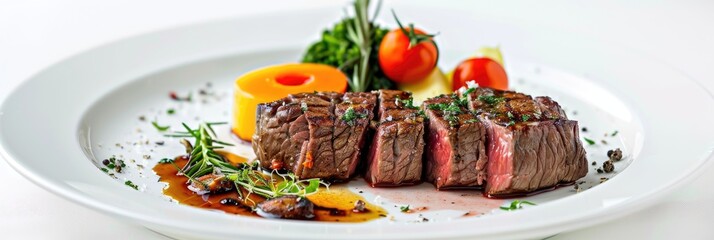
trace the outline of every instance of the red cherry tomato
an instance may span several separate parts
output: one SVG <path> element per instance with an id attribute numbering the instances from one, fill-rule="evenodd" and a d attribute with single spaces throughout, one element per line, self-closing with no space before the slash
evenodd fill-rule
<path id="1" fill-rule="evenodd" d="M 398 28 L 391 31 L 385 35 L 381 43 L 378 51 L 379 63 L 382 70 L 388 78 L 397 83 L 415 83 L 424 79 L 432 72 L 436 65 L 438 57 L 438 49 L 430 37 L 425 41 L 423 36 L 427 36 L 423 31 L 415 28 L 413 33 L 422 37 L 422 41 L 418 41 L 414 46 L 410 46 L 410 38 L 416 37 L 414 35 L 410 36 L 404 33 L 406 31 L 409 35 L 410 31 L 409 27 L 404 29 Z"/>
<path id="2" fill-rule="evenodd" d="M 463 86 L 467 86 L 466 82 L 473 80 L 481 87 L 486 87 L 501 90 L 508 90 L 508 79 L 504 68 L 497 62 L 488 58 L 471 58 L 460 63 L 454 71 L 452 87 L 454 91 L 457 90 Z"/>

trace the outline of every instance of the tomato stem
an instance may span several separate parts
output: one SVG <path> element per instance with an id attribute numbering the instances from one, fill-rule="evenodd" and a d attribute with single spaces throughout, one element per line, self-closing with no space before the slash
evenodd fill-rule
<path id="1" fill-rule="evenodd" d="M 407 30 L 402 24 L 398 18 L 394 10 L 392 8 L 392 13 L 394 17 L 396 22 L 403 34 L 407 36 L 409 39 L 410 44 L 409 44 L 408 48 L 411 48 L 421 43 L 425 42 L 433 44 L 436 50 L 436 62 L 438 62 L 439 56 L 440 54 L 437 43 L 432 39 L 438 34 L 419 34 L 415 32 L 415 28 L 413 23 L 409 23 L 409 29 Z"/>

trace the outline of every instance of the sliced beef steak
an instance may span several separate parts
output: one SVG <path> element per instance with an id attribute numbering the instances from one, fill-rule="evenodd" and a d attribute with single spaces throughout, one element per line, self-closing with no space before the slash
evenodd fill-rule
<path id="1" fill-rule="evenodd" d="M 488 139 L 487 153 L 488 157 L 487 171 L 488 175 L 485 193 L 491 196 L 507 196 L 531 192 L 541 189 L 553 187 L 560 183 L 569 183 L 583 177 L 587 174 L 587 160 L 585 156 L 585 151 L 579 138 L 579 130 L 577 121 L 568 120 L 562 108 L 554 101 L 547 97 L 540 97 L 534 98 L 521 93 L 483 88 L 478 88 L 466 96 L 471 110 L 479 114 L 479 119 L 486 127 Z"/>
<path id="2" fill-rule="evenodd" d="M 411 93 L 394 90 L 378 90 L 378 124 L 369 153 L 365 178 L 372 186 L 395 186 L 416 184 L 421 181 L 422 169 L 422 155 L 424 147 L 424 120 L 417 108 L 411 105 Z"/>
<path id="3" fill-rule="evenodd" d="M 324 93 L 308 93 L 294 94 L 277 101 L 258 105 L 256 117 L 256 132 L 253 138 L 252 145 L 261 166 L 266 169 L 285 170 L 291 171 L 301 178 L 320 178 L 336 180 L 346 180 L 354 174 L 359 157 L 359 153 L 364 143 L 364 135 L 371 119 L 376 100 L 372 93 L 349 93 L 345 94 L 326 92 Z M 344 120 L 346 113 L 355 117 L 349 121 Z"/>
<path id="4" fill-rule="evenodd" d="M 466 103 L 452 95 L 444 95 L 426 100 L 423 104 L 423 109 L 428 117 L 426 142 L 425 163 L 425 180 L 433 183 L 437 189 L 472 188 L 479 188 L 483 186 L 487 176 L 486 171 L 487 157 L 485 148 L 486 140 L 486 132 L 484 126 L 468 108 Z"/>
<path id="5" fill-rule="evenodd" d="M 336 105 L 333 138 L 332 146 L 334 150 L 336 171 L 335 178 L 340 180 L 344 180 L 353 176 L 358 165 L 362 150 L 365 145 L 369 125 L 374 116 L 374 110 L 376 103 L 376 97 L 373 93 L 355 92 L 344 93 L 342 98 L 342 102 Z"/>

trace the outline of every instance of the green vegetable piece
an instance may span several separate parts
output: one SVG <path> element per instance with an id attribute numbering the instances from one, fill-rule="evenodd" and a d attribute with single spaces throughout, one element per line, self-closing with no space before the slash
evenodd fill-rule
<path id="1" fill-rule="evenodd" d="M 512 211 L 519 209 L 521 209 L 523 204 L 531 205 L 535 205 L 537 204 L 528 201 L 522 200 L 515 200 L 511 202 L 509 206 L 501 206 L 500 208 L 501 210 Z"/>
<path id="2" fill-rule="evenodd" d="M 504 98 L 491 95 L 480 95 L 478 98 L 478 100 L 483 102 L 489 105 L 494 105 L 502 101 L 504 101 Z"/>
<path id="3" fill-rule="evenodd" d="M 162 126 L 157 123 L 157 121 L 153 121 L 151 122 L 154 127 L 160 132 L 168 131 L 167 130 L 171 127 L 167 125 L 168 126 Z"/>
<path id="4" fill-rule="evenodd" d="M 126 180 L 128 181 L 125 181 L 125 185 L 130 187 L 136 190 L 138 190 L 138 186 L 131 181 L 130 180 Z"/>
<path id="5" fill-rule="evenodd" d="M 367 117 L 367 114 L 357 114 L 353 107 L 349 107 L 345 112 L 341 119 L 351 126 L 354 125 L 354 122 L 356 119 L 365 118 Z"/>
<path id="6" fill-rule="evenodd" d="M 157 162 L 161 164 L 173 163 L 176 160 L 169 158 L 162 158 L 162 159 Z"/>

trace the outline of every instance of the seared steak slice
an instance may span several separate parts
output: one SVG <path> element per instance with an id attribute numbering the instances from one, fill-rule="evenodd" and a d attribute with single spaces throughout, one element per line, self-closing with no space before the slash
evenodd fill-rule
<path id="1" fill-rule="evenodd" d="M 394 186 L 415 184 L 421 181 L 422 169 L 422 156 L 424 145 L 423 135 L 424 129 L 424 120 L 417 108 L 410 105 L 411 93 L 394 90 L 378 90 L 378 114 L 379 124 L 375 133 L 369 153 L 365 178 L 371 186 Z"/>
<path id="2" fill-rule="evenodd" d="M 354 174 L 357 164 L 360 150 L 364 142 L 364 135 L 372 117 L 376 99 L 372 93 L 350 93 L 344 94 L 328 92 L 292 94 L 285 98 L 269 103 L 259 104 L 257 109 L 256 130 L 252 143 L 253 147 L 261 166 L 266 169 L 287 170 L 291 171 L 301 178 L 320 178 L 336 180 L 346 180 Z M 355 117 L 349 121 L 343 120 L 345 114 Z"/>
<path id="3" fill-rule="evenodd" d="M 342 102 L 336 105 L 335 110 L 334 130 L 332 138 L 332 146 L 334 150 L 334 156 L 336 169 L 333 178 L 337 180 L 345 180 L 354 175 L 359 161 L 360 155 L 366 139 L 369 124 L 374 115 L 373 111 L 376 104 L 376 97 L 373 93 L 357 92 L 347 92 L 342 98 Z"/>
<path id="4" fill-rule="evenodd" d="M 305 117 L 308 126 L 309 140 L 302 143 L 301 149 L 296 162 L 293 163 L 292 170 L 299 178 L 330 178 L 336 169 L 334 158 L 334 152 L 332 146 L 332 137 L 334 118 L 334 103 L 316 94 L 302 94 L 299 96 L 292 96 L 295 101 L 299 101 Z"/>
<path id="5" fill-rule="evenodd" d="M 553 187 L 560 183 L 569 183 L 583 177 L 587 174 L 587 160 L 585 156 L 585 151 L 579 138 L 579 130 L 577 121 L 568 120 L 564 112 L 557 103 L 546 97 L 539 97 L 535 99 L 522 93 L 481 88 L 477 88 L 472 92 L 467 94 L 471 110 L 480 114 L 479 119 L 487 129 L 488 141 L 487 151 L 489 160 L 487 166 L 488 175 L 485 193 L 491 196 L 507 196 L 531 192 L 541 189 Z"/>
<path id="6" fill-rule="evenodd" d="M 309 140 L 308 124 L 301 109 L 300 103 L 294 103 L 288 96 L 287 98 L 272 102 L 258 105 L 256 116 L 256 131 L 252 140 L 252 145 L 261 166 L 266 169 L 277 169 L 275 170 L 289 169 L 293 166 L 293 162 L 297 159 L 303 143 Z"/>
<path id="7" fill-rule="evenodd" d="M 487 157 L 485 148 L 486 138 L 486 131 L 483 125 L 467 107 L 466 103 L 452 95 L 444 95 L 426 100 L 423 104 L 423 108 L 429 120 L 427 124 L 428 130 L 426 141 L 427 148 L 425 167 L 425 180 L 434 184 L 437 189 L 470 188 L 479 188 L 483 186 L 487 176 L 486 171 Z"/>

